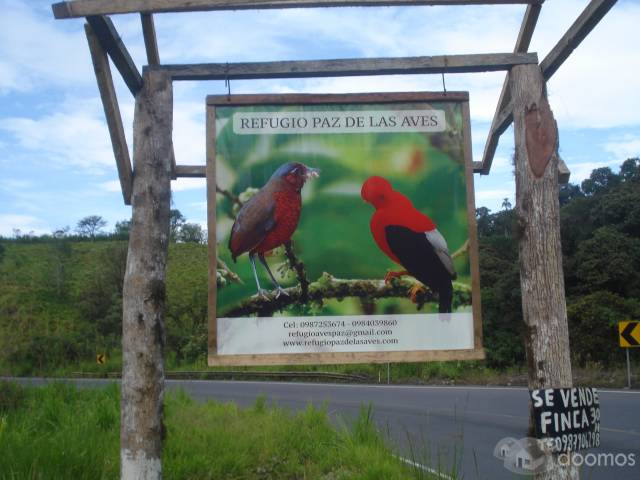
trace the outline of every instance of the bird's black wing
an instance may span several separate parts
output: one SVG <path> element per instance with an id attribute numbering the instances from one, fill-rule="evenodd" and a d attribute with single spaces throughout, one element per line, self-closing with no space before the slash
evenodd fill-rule
<path id="1" fill-rule="evenodd" d="M 403 226 L 392 225 L 385 228 L 386 239 L 390 249 L 407 271 L 418 280 L 440 294 L 440 311 L 451 311 L 452 277 L 449 266 L 444 263 L 438 254 L 437 249 L 429 240 L 425 232 L 415 232 Z"/>
<path id="2" fill-rule="evenodd" d="M 242 206 L 237 216 L 231 231 L 229 242 L 229 247 L 234 258 L 256 247 L 265 237 L 269 231 L 273 229 L 276 223 L 275 216 L 275 199 L 265 189 L 261 190 Z"/>

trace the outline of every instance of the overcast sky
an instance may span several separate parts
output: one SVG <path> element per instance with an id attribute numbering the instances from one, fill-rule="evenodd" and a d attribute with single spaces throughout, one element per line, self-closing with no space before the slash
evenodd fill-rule
<path id="1" fill-rule="evenodd" d="M 11 235 L 14 228 L 23 232 L 46 233 L 69 225 L 72 229 L 80 218 L 94 214 L 104 216 L 111 231 L 116 221 L 130 218 L 130 208 L 123 205 L 115 164 L 84 33 L 83 19 L 54 20 L 48 0 L 0 0 L 0 206 L 0 235 Z M 163 14 L 154 16 L 162 63 L 254 61 L 512 52 L 525 9 L 524 5 L 500 6 L 460 7 L 350 8 Z M 626 158 L 640 155 L 640 0 L 620 0 L 549 82 L 549 97 L 560 131 L 560 152 L 571 171 L 571 182 L 580 183 L 595 167 L 610 166 L 615 172 Z M 441 91 L 443 82 L 439 75 L 252 81 L 232 81 L 232 93 L 274 93 L 291 92 L 332 93 L 390 91 Z M 204 164 L 205 138 L 205 95 L 227 92 L 222 82 L 176 82 L 174 90 L 174 144 L 178 164 Z M 470 91 L 474 161 L 480 161 L 504 77 L 501 73 L 445 75 L 447 89 Z M 510 128 L 502 137 L 490 176 L 475 175 L 476 205 L 498 210 L 504 197 L 514 202 L 515 189 L 510 159 L 513 149 L 513 132 Z M 530 50 L 543 58 L 585 7 L 587 0 L 546 0 Z M 191 221 L 207 226 L 204 179 L 182 179 L 173 182 L 174 204 Z M 113 16 L 113 21 L 140 70 L 146 60 L 139 15 Z M 113 69 L 130 151 L 132 143 L 133 98 Z"/>

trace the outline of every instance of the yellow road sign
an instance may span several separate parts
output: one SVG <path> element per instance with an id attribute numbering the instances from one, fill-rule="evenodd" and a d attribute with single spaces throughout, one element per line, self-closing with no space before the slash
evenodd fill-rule
<path id="1" fill-rule="evenodd" d="M 105 364 L 106 362 L 106 355 L 102 353 L 101 354 L 97 354 L 96 359 L 97 364 Z"/>
<path id="2" fill-rule="evenodd" d="M 623 321 L 618 324 L 620 346 L 625 348 L 640 347 L 640 321 Z"/>

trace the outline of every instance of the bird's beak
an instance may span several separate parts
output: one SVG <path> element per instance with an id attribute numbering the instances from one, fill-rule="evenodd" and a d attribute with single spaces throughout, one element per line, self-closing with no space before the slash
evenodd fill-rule
<path id="1" fill-rule="evenodd" d="M 319 177 L 320 171 L 320 169 L 316 168 L 315 168 L 306 167 L 305 176 L 305 180 L 309 180 L 307 179 Z"/>

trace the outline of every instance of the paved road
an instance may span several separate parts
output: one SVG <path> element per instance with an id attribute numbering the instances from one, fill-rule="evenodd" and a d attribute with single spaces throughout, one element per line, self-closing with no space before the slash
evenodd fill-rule
<path id="1" fill-rule="evenodd" d="M 455 471 L 466 479 L 480 479 L 527 478 L 510 473 L 493 454 L 494 447 L 499 440 L 506 437 L 521 438 L 525 436 L 528 423 L 528 392 L 523 388 L 400 386 L 265 382 L 168 380 L 169 389 L 181 388 L 199 400 L 215 399 L 222 402 L 233 401 L 244 407 L 252 404 L 258 395 L 262 395 L 281 406 L 297 410 L 304 408 L 310 403 L 319 406 L 326 403 L 334 420 L 348 422 L 357 415 L 362 405 L 372 403 L 375 420 L 400 454 L 449 473 Z M 633 480 L 640 479 L 640 392 L 616 391 L 601 391 L 601 448 L 583 453 L 614 453 L 619 463 L 628 463 L 625 466 L 583 468 L 582 479 Z M 74 380 L 79 386 L 94 387 L 108 382 L 100 380 Z M 41 384 L 42 379 L 23 379 L 25 383 Z M 629 466 L 628 454 L 635 454 L 635 466 Z"/>

